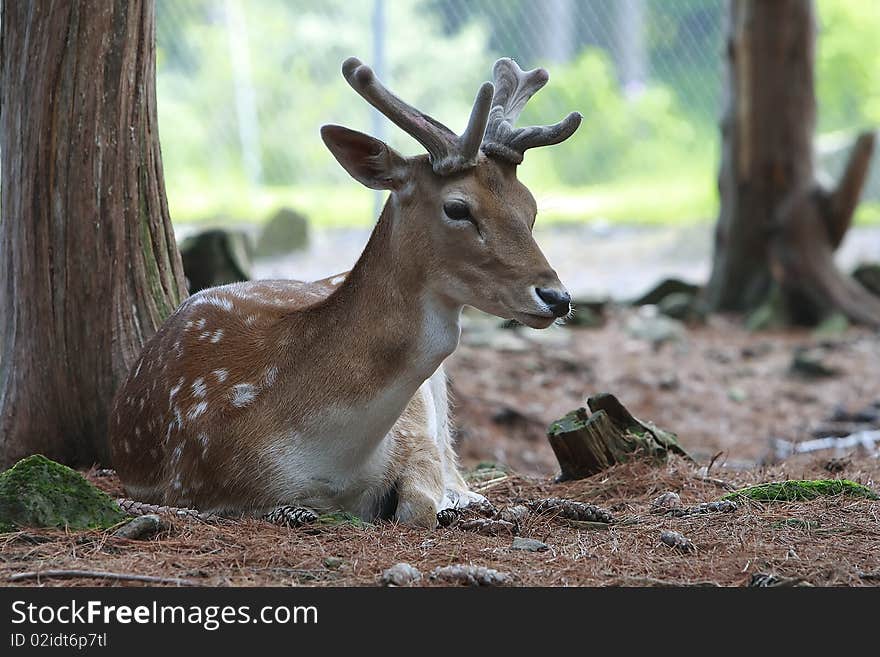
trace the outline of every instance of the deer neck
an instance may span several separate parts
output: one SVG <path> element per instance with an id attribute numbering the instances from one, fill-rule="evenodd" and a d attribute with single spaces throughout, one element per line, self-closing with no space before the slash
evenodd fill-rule
<path id="1" fill-rule="evenodd" d="M 405 242 L 400 225 L 407 220 L 393 194 L 386 205 L 362 255 L 344 282 L 326 301 L 314 310 L 321 315 L 313 324 L 324 329 L 323 344 L 337 352 L 335 356 L 342 357 L 354 364 L 380 388 L 394 385 L 408 399 L 456 348 L 459 342 L 461 305 L 430 290 L 424 254 L 418 254 L 418 247 Z"/>

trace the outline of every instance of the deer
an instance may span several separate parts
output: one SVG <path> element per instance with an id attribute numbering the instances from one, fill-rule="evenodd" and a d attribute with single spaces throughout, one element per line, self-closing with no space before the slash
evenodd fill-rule
<path id="1" fill-rule="evenodd" d="M 532 236 L 537 210 L 535 198 L 515 174 L 527 149 L 561 143 L 578 129 L 582 116 L 575 111 L 553 126 L 514 127 L 528 99 L 550 79 L 545 69 L 523 70 L 509 57 L 496 61 L 492 80 L 479 87 L 465 131 L 460 135 L 401 100 L 379 81 L 371 68 L 352 56 L 342 66 L 343 77 L 360 96 L 423 146 L 427 153 L 406 157 L 376 138 L 339 125 L 323 125 L 319 133 L 330 152 L 352 178 L 371 189 L 390 193 L 361 256 L 350 271 L 309 283 L 291 280 L 248 281 L 205 289 L 187 298 L 146 343 L 111 402 L 109 433 L 112 462 L 128 495 L 143 502 L 230 516 L 260 517 L 289 527 L 309 522 L 326 512 L 343 511 L 368 521 L 383 519 L 430 530 L 438 525 L 438 512 L 486 502 L 483 496 L 470 490 L 460 472 L 452 438 L 445 363 L 460 341 L 462 309 L 467 306 L 541 330 L 570 314 L 570 296 Z"/>

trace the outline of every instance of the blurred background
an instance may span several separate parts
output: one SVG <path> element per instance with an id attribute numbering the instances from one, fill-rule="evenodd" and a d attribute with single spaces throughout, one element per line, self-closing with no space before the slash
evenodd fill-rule
<path id="1" fill-rule="evenodd" d="M 172 216 L 181 237 L 214 226 L 237 227 L 259 242 L 260 229 L 283 207 L 305 220 L 302 242 L 281 254 L 258 250 L 253 275 L 315 279 L 350 268 L 365 243 L 382 199 L 350 179 L 320 142 L 319 126 L 335 122 L 379 136 L 406 154 L 420 153 L 420 146 L 376 113 L 343 81 L 339 65 L 352 54 L 371 65 L 387 85 L 406 100 L 459 132 L 465 125 L 478 84 L 491 77 L 492 63 L 500 56 L 512 56 L 524 69 L 545 66 L 552 80 L 528 105 L 520 123 L 548 124 L 577 109 L 586 119 L 574 137 L 560 146 L 530 151 L 518 174 L 539 201 L 538 238 L 553 265 L 575 294 L 630 296 L 665 274 L 702 282 L 709 273 L 712 225 L 718 210 L 716 182 L 720 136 L 718 121 L 722 107 L 724 0 L 260 0 L 158 0 L 158 107 L 165 176 Z M 855 132 L 880 122 L 880 7 L 876 0 L 819 0 L 816 75 L 819 114 L 816 144 L 817 166 L 826 176 L 837 176 Z M 875 165 L 851 234 L 839 254 L 844 266 L 880 252 L 880 168 Z M 620 267 L 622 259 L 638 267 Z"/>

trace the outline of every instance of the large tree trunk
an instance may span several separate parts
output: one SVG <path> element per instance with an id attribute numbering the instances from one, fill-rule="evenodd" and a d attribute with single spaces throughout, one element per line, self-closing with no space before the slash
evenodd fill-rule
<path id="1" fill-rule="evenodd" d="M 812 324 L 838 309 L 857 322 L 880 324 L 880 305 L 834 267 L 833 254 L 850 225 L 873 148 L 873 135 L 864 135 L 854 149 L 849 165 L 836 191 L 824 191 L 815 183 L 812 146 L 816 109 L 814 86 L 815 17 L 813 0 L 731 0 L 728 4 L 726 109 L 722 121 L 722 158 L 719 179 L 721 209 L 715 236 L 715 257 L 707 294 L 710 306 L 716 310 L 749 311 L 764 302 L 775 288 L 787 321 Z"/>
<path id="2" fill-rule="evenodd" d="M 116 387 L 144 343 L 186 294 L 182 269 L 168 214 L 157 129 L 155 90 L 155 14 L 152 0 L 41 0 L 37 2 L 3 1 L 0 17 L 0 146 L 2 150 L 2 212 L 0 227 L 0 468 L 36 451 L 74 466 L 108 461 L 106 430 L 108 407 Z"/>

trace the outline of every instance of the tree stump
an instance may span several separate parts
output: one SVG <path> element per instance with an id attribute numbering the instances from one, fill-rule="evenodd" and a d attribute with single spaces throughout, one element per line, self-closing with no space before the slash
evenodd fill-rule
<path id="1" fill-rule="evenodd" d="M 588 406 L 592 415 L 584 407 L 574 410 L 552 424 L 548 431 L 548 439 L 560 465 L 561 470 L 556 482 L 586 478 L 619 463 L 623 463 L 638 455 L 660 463 L 665 462 L 669 451 L 692 460 L 679 444 L 675 434 L 660 429 L 652 423 L 638 420 L 612 394 L 602 393 L 588 399 Z"/>

